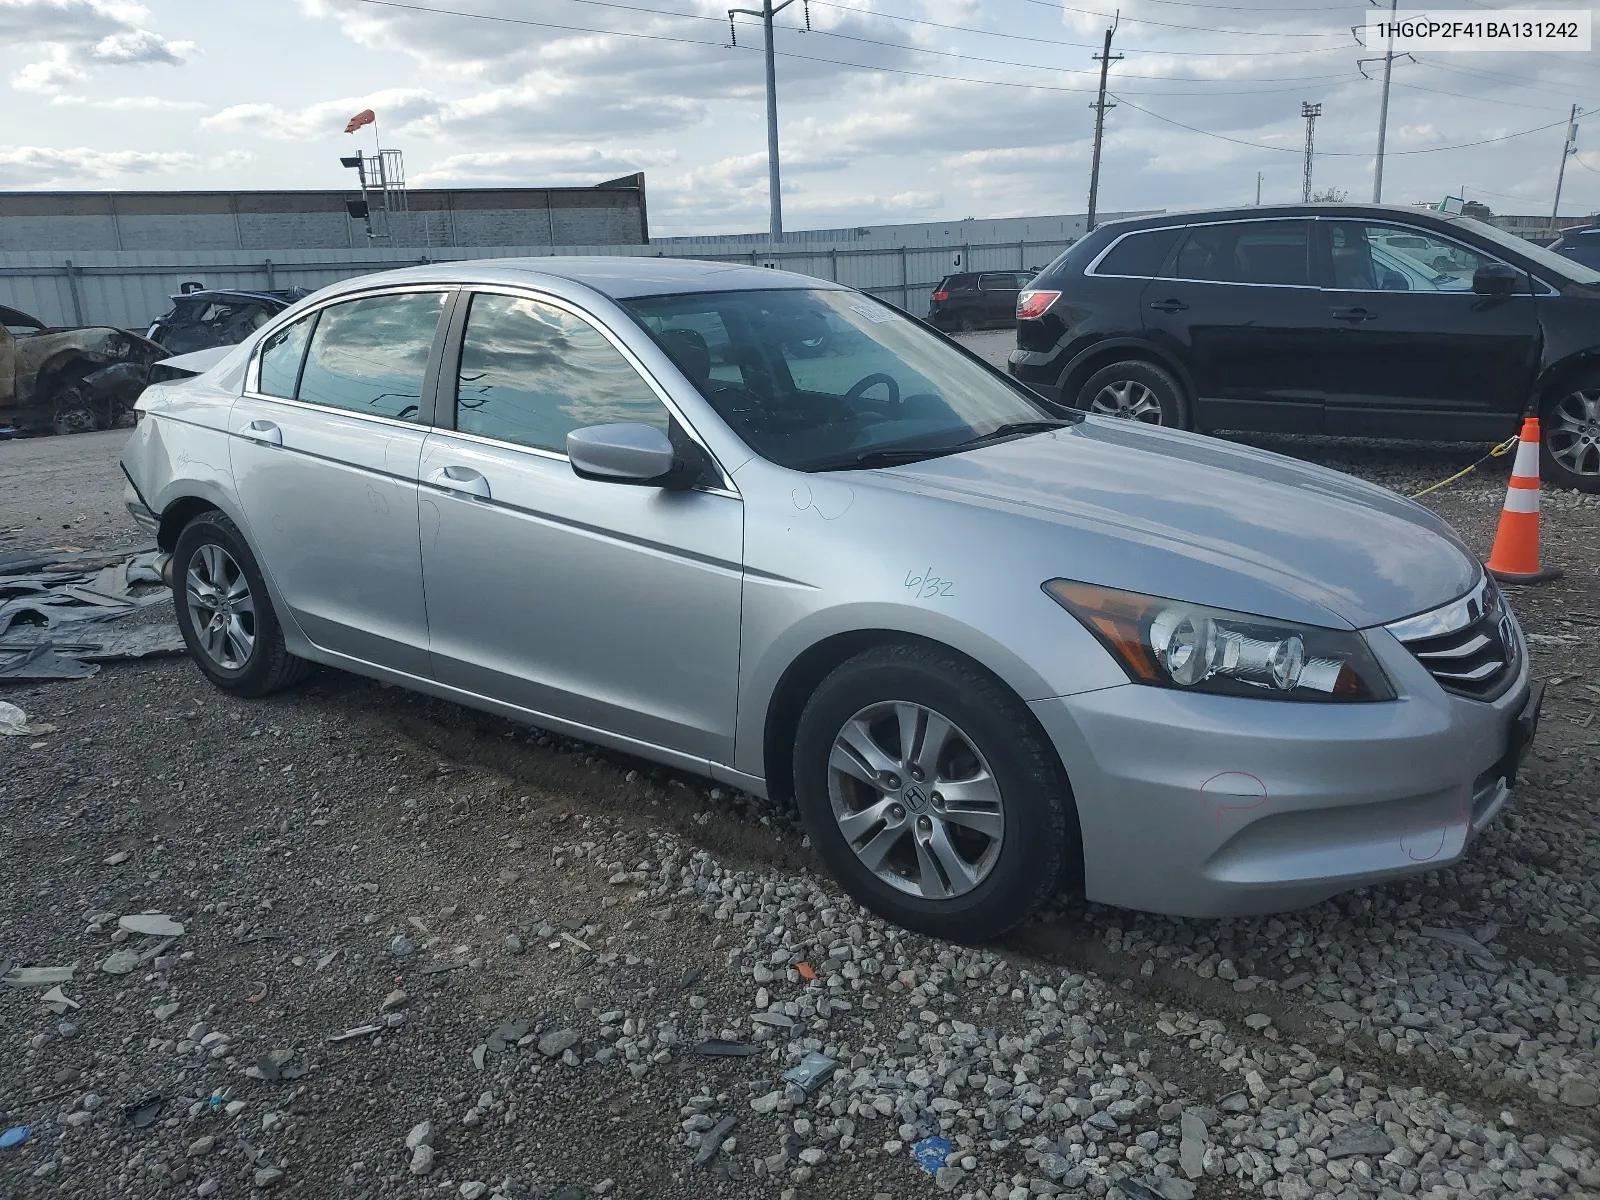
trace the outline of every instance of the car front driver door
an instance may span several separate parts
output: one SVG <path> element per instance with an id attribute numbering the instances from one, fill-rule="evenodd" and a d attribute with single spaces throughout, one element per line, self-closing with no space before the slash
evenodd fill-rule
<path id="1" fill-rule="evenodd" d="M 455 400 L 454 428 L 429 435 L 422 456 L 422 548 L 434 676 L 442 683 L 563 722 L 572 730 L 606 732 L 614 742 L 666 748 L 698 760 L 730 762 L 736 705 L 742 576 L 743 508 L 737 496 L 719 486 L 674 490 L 579 478 L 566 456 L 566 434 L 582 426 L 640 422 L 669 430 L 677 418 L 617 341 L 584 315 L 560 300 L 485 290 L 471 295 L 455 360 L 441 390 L 441 408 Z"/>
<path id="2" fill-rule="evenodd" d="M 1472 290 L 1476 270 L 1497 260 L 1420 228 L 1357 220 L 1318 221 L 1327 241 L 1331 285 L 1323 296 L 1338 329 L 1328 341 L 1326 432 L 1337 435 L 1424 438 L 1500 439 L 1514 432 L 1539 362 L 1539 326 L 1528 278 L 1510 295 L 1478 295 Z"/>

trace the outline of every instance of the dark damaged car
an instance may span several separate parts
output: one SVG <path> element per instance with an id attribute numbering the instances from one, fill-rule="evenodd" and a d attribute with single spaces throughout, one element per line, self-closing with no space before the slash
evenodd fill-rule
<path id="1" fill-rule="evenodd" d="M 110 327 L 52 327 L 19 310 L 0 305 L 0 425 L 21 432 L 77 433 L 112 428 L 132 421 L 134 404 L 151 378 L 151 367 L 171 355 L 161 345 L 128 331 Z"/>
<path id="2" fill-rule="evenodd" d="M 165 347 L 175 355 L 221 346 L 231 346 L 242 342 L 279 313 L 310 293 L 305 288 L 292 288 L 272 291 L 250 291 L 211 289 L 195 290 L 172 296 L 173 308 L 150 324 L 145 336 Z"/>

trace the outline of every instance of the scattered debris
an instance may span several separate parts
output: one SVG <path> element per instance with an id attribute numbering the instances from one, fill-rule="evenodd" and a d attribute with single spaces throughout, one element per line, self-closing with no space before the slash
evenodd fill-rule
<path id="1" fill-rule="evenodd" d="M 911 1152 L 913 1158 L 923 1170 L 930 1174 L 936 1174 L 939 1169 L 945 1165 L 946 1159 L 954 1150 L 954 1145 L 943 1137 L 929 1135 L 912 1145 Z"/>
<path id="2" fill-rule="evenodd" d="M 803 961 L 795 965 L 796 969 L 803 979 L 811 982 L 817 978 L 817 974 L 815 970 L 808 962 Z"/>
<path id="3" fill-rule="evenodd" d="M 16 1126 L 6 1129 L 0 1136 L 0 1149 L 10 1149 L 18 1147 L 26 1142 L 31 1132 L 29 1126 Z"/>
<path id="4" fill-rule="evenodd" d="M 118 926 L 129 933 L 166 938 L 175 938 L 184 934 L 185 926 L 163 914 L 155 913 L 144 913 L 123 916 L 118 919 Z"/>
<path id="5" fill-rule="evenodd" d="M 76 969 L 76 965 L 51 967 L 13 967 L 0 976 L 0 982 L 13 986 L 25 987 L 57 985 L 72 982 Z"/>
<path id="6" fill-rule="evenodd" d="M 140 963 L 140 956 L 135 950 L 123 949 L 114 952 L 105 959 L 100 968 L 105 973 L 116 975 L 123 975 L 132 972 Z"/>
<path id="7" fill-rule="evenodd" d="M 146 1128 L 158 1118 L 165 1102 L 165 1098 L 157 1093 L 127 1106 L 123 1110 L 124 1118 L 136 1128 Z"/>
<path id="8" fill-rule="evenodd" d="M 750 1019 L 755 1023 L 786 1029 L 793 1028 L 795 1020 L 785 1014 L 772 1011 L 753 1012 Z"/>
<path id="9" fill-rule="evenodd" d="M 380 1005 L 380 1013 L 387 1013 L 404 1006 L 409 1002 L 409 996 L 404 990 L 395 989 L 384 998 Z"/>
<path id="10" fill-rule="evenodd" d="M 316 971 L 321 971 L 325 969 L 329 966 L 343 953 L 343 949 L 335 949 L 322 955 L 318 960 L 315 967 Z"/>
<path id="11" fill-rule="evenodd" d="M 0 576 L 0 679 L 79 679 L 97 674 L 99 662 L 185 652 L 185 645 L 174 621 L 113 628 L 110 623 L 168 601 L 171 593 L 161 582 L 156 563 L 158 552 L 152 549 L 141 553 L 87 556 L 58 552 L 6 564 L 7 575 Z"/>
<path id="12" fill-rule="evenodd" d="M 57 985 L 41 996 L 41 1002 L 50 1007 L 52 1011 L 58 1015 L 62 1015 L 69 1011 L 81 1008 L 81 1003 L 72 999 L 65 994 L 61 987 Z"/>
<path id="13" fill-rule="evenodd" d="M 561 937 L 562 939 L 583 950 L 592 952 L 592 948 L 585 942 L 566 931 L 561 931 Z"/>
<path id="14" fill-rule="evenodd" d="M 759 1052 L 760 1047 L 754 1044 L 720 1039 L 709 1039 L 698 1044 L 693 1048 L 694 1052 L 702 1056 L 723 1057 L 739 1057 L 755 1055 Z"/>
<path id="15" fill-rule="evenodd" d="M 114 853 L 103 860 L 105 865 L 113 866 L 117 866 L 127 861 L 130 856 L 130 851 L 123 850 Z"/>
<path id="16" fill-rule="evenodd" d="M 268 993 L 268 983 L 265 979 L 260 981 L 254 981 L 258 989 L 245 997 L 245 1003 L 256 1004 L 264 1000 Z"/>
<path id="17" fill-rule="evenodd" d="M 9 736 L 37 736 L 55 732 L 56 726 L 42 722 L 30 724 L 24 711 L 16 705 L 6 702 L 0 702 L 0 735 Z"/>
<path id="18" fill-rule="evenodd" d="M 696 1166 L 704 1166 L 708 1164 L 736 1125 L 736 1117 L 732 1114 L 727 1114 L 708 1131 L 704 1133 L 702 1141 L 693 1161 Z"/>
<path id="19" fill-rule="evenodd" d="M 415 952 L 415 943 L 405 934 L 395 936 L 390 945 L 390 952 L 397 956 L 408 956 Z"/>
<path id="20" fill-rule="evenodd" d="M 489 1050 L 497 1052 L 504 1051 L 508 1046 L 516 1043 L 528 1033 L 530 1027 L 527 1021 L 516 1019 L 507 1019 L 488 1037 L 486 1045 Z"/>
<path id="21" fill-rule="evenodd" d="M 799 1064 L 781 1073 L 781 1078 L 789 1082 L 795 1083 L 809 1093 L 831 1077 L 837 1066 L 837 1061 L 819 1052 L 809 1052 Z"/>
<path id="22" fill-rule="evenodd" d="M 329 1043 L 336 1043 L 367 1036 L 381 1032 L 384 1026 L 376 1024 L 368 1024 L 348 1029 L 341 1033 L 330 1035 L 328 1039 Z"/>
<path id="23" fill-rule="evenodd" d="M 430 975 L 448 972 L 464 968 L 469 965 L 468 960 L 458 960 L 454 961 L 442 962 L 428 964 L 420 969 L 421 974 Z"/>

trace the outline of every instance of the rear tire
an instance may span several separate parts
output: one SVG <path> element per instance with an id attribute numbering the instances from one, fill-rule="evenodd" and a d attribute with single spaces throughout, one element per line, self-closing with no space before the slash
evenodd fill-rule
<path id="1" fill-rule="evenodd" d="M 1581 377 L 1546 400 L 1540 409 L 1541 453 L 1541 478 L 1555 486 L 1590 493 L 1600 492 L 1600 372 Z"/>
<path id="2" fill-rule="evenodd" d="M 996 678 L 944 647 L 916 643 L 874 647 L 840 665 L 819 684 L 798 721 L 794 753 L 795 797 L 813 843 L 836 879 L 856 900 L 887 919 L 915 931 L 959 941 L 990 940 L 1020 922 L 1082 868 L 1077 819 L 1069 783 L 1048 740 L 1025 705 Z"/>
<path id="3" fill-rule="evenodd" d="M 301 681 L 311 663 L 288 652 L 257 561 L 234 523 L 221 511 L 209 510 L 194 517 L 178 535 L 172 559 L 172 583 L 178 623 L 192 659 L 213 684 L 226 692 L 249 698 L 265 696 Z"/>
<path id="4" fill-rule="evenodd" d="M 1181 386 L 1166 369 L 1144 360 L 1124 360 L 1097 370 L 1079 389 L 1075 406 L 1096 415 L 1114 417 L 1173 428 L 1190 428 L 1187 407 Z"/>

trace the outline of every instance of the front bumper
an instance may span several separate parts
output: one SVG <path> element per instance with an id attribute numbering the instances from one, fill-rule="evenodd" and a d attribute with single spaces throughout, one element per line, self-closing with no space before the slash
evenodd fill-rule
<path id="1" fill-rule="evenodd" d="M 1291 910 L 1358 887 L 1453 864 L 1505 805 L 1512 783 L 1500 769 L 1530 689 L 1526 653 L 1520 656 L 1513 685 L 1491 703 L 1448 696 L 1402 645 L 1380 630 L 1368 639 L 1401 696 L 1395 702 L 1345 705 L 1302 703 L 1193 694 L 1129 684 L 1030 704 L 1056 746 L 1072 782 L 1083 840 L 1086 894 L 1093 901 L 1179 916 L 1218 917 Z"/>

